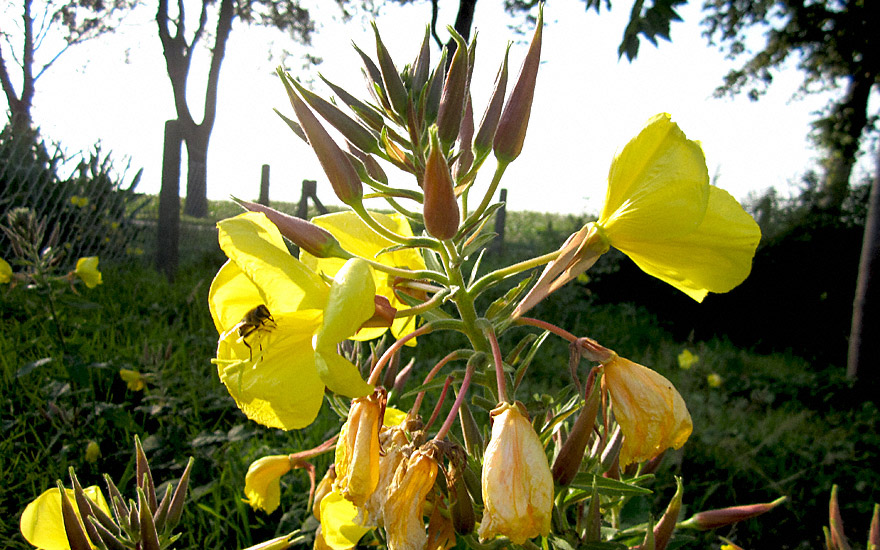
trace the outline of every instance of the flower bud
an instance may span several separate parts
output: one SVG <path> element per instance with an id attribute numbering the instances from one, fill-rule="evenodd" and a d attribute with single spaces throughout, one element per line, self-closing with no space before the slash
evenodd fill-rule
<path id="1" fill-rule="evenodd" d="M 377 486 L 379 475 L 379 460 L 380 456 L 379 433 L 384 412 L 386 396 L 384 389 L 378 388 L 370 395 L 352 400 L 348 418 L 340 433 L 335 454 L 335 459 L 337 479 L 334 487 L 348 500 L 361 508 Z"/>
<path id="2" fill-rule="evenodd" d="M 769 503 L 765 503 L 730 507 L 700 512 L 680 524 L 680 527 L 687 528 L 692 528 L 700 530 L 710 530 L 729 525 L 752 518 L 765 513 L 771 510 L 786 500 L 786 497 L 781 497 Z"/>
<path id="3" fill-rule="evenodd" d="M 425 228 L 431 236 L 443 240 L 452 238 L 458 230 L 460 219 L 460 212 L 454 192 L 454 187 L 449 167 L 439 141 L 436 129 L 432 127 L 431 132 L 431 143 L 428 157 L 426 163 L 423 182 L 424 194 L 424 204 L 423 209 Z"/>
<path id="4" fill-rule="evenodd" d="M 334 258 L 349 259 L 353 256 L 345 251 L 337 240 L 331 233 L 320 227 L 305 220 L 276 210 L 270 207 L 255 203 L 238 199 L 233 197 L 234 201 L 249 211 L 263 213 L 278 229 L 280 233 L 298 247 L 312 255 L 319 258 Z"/>
<path id="5" fill-rule="evenodd" d="M 651 534 L 646 534 L 646 541 L 653 538 L 653 550 L 665 550 L 676 527 L 677 519 L 681 509 L 683 493 L 683 486 L 680 478 L 676 478 L 676 491 L 667 508 L 664 514 L 654 526 Z M 646 548 L 645 544 L 638 548 Z"/>
<path id="6" fill-rule="evenodd" d="M 437 120 L 444 81 L 444 73 L 446 66 L 446 59 L 448 50 L 444 47 L 441 52 L 440 58 L 433 72 L 428 84 L 428 94 L 425 100 L 425 123 L 429 125 Z"/>
<path id="7" fill-rule="evenodd" d="M 421 94 L 423 88 L 427 82 L 430 74 L 430 27 L 426 27 L 425 33 L 418 56 L 412 65 L 410 71 L 410 78 L 414 94 Z"/>
<path id="8" fill-rule="evenodd" d="M 261 509 L 270 514 L 276 510 L 280 503 L 280 478 L 292 469 L 289 455 L 271 455 L 259 459 L 251 463 L 246 474 L 244 491 L 249 505 L 255 510 Z"/>
<path id="9" fill-rule="evenodd" d="M 376 25 L 374 21 L 372 24 L 375 36 L 378 60 L 385 91 L 394 110 L 399 115 L 404 116 L 407 111 L 407 106 L 408 98 L 406 89 L 394 64 L 387 49 L 382 41 Z"/>
<path id="10" fill-rule="evenodd" d="M 471 143 L 473 138 L 474 129 L 473 120 L 473 112 L 472 99 L 468 97 L 459 133 L 459 155 L 453 166 L 453 177 L 455 182 L 462 183 L 461 178 L 467 174 L 473 164 L 474 156 Z"/>
<path id="11" fill-rule="evenodd" d="M 509 46 L 507 47 L 504 59 L 496 77 L 494 91 L 487 106 L 478 130 L 473 142 L 473 151 L 478 161 L 486 156 L 491 149 L 504 103 L 508 73 L 508 64 Z"/>
<path id="12" fill-rule="evenodd" d="M 299 97 L 289 82 L 290 78 L 279 68 L 278 73 L 281 78 L 296 116 L 337 196 L 344 204 L 351 205 L 360 203 L 363 193 L 362 184 L 355 170 L 351 165 L 341 148 L 337 145 L 305 103 Z"/>
<path id="13" fill-rule="evenodd" d="M 542 8 L 539 8 L 539 13 L 535 31 L 530 47 L 522 66 L 518 79 L 504 108 L 495 134 L 493 147 L 496 158 L 503 162 L 511 162 L 518 157 L 522 150 L 530 115 L 540 60 L 543 20 Z"/>
<path id="14" fill-rule="evenodd" d="M 451 35 L 457 46 L 446 76 L 441 96 L 437 118 L 438 136 L 444 151 L 448 151 L 458 137 L 467 96 L 468 66 L 468 54 L 466 42 L 454 29 L 450 29 Z"/>
<path id="15" fill-rule="evenodd" d="M 362 324 L 360 328 L 377 327 L 387 328 L 392 326 L 397 310 L 392 306 L 387 298 L 377 294 L 374 299 L 375 305 L 375 312 L 373 316 Z"/>
<path id="16" fill-rule="evenodd" d="M 456 532 L 467 535 L 473 531 L 475 524 L 475 518 L 472 501 L 467 489 L 464 477 L 464 473 L 467 468 L 467 460 L 462 447 L 456 447 L 459 451 L 451 461 L 446 473 L 446 478 L 450 501 L 450 515 Z"/>
<path id="17" fill-rule="evenodd" d="M 507 536 L 514 544 L 523 544 L 526 540 L 542 535 L 546 536 L 550 530 L 554 486 L 552 476 L 543 447 L 530 422 L 517 405 L 502 403 L 492 411 L 493 423 L 491 437 L 484 456 L 481 482 L 484 507 L 482 521 L 478 533 L 481 541 L 499 535 Z"/>
<path id="18" fill-rule="evenodd" d="M 86 447 L 85 454 L 85 458 L 86 462 L 92 463 L 96 463 L 102 454 L 99 444 L 95 440 L 90 440 Z"/>
<path id="19" fill-rule="evenodd" d="M 381 166 L 373 156 L 369 155 L 350 145 L 349 150 L 363 165 L 367 175 L 374 180 L 387 185 L 388 183 L 388 177 Z"/>
<path id="20" fill-rule="evenodd" d="M 880 550 L 880 504 L 874 504 L 873 514 L 869 529 L 868 544 L 867 550 Z"/>
<path id="21" fill-rule="evenodd" d="M 427 542 L 427 537 L 423 515 L 423 508 L 426 498 L 432 489 L 437 475 L 438 466 L 432 451 L 420 448 L 411 455 L 408 460 L 400 462 L 388 491 L 388 497 L 384 508 L 385 524 L 389 550 L 404 550 L 424 548 Z"/>
<path id="22" fill-rule="evenodd" d="M 559 485 L 568 485 L 574 478 L 578 471 L 583 460 L 586 447 L 591 437 L 598 412 L 600 399 L 600 394 L 598 381 L 594 379 L 593 385 L 579 414 L 573 425 L 568 437 L 559 452 L 553 464 L 552 471 L 554 479 Z"/>

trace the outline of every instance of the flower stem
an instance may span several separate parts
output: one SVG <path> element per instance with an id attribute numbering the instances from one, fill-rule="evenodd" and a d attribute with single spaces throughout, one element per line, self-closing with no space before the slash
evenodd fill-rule
<path id="1" fill-rule="evenodd" d="M 475 369 L 473 362 L 469 362 L 465 374 L 461 387 L 458 391 L 456 399 L 444 423 L 433 439 L 437 440 L 441 440 L 445 438 L 454 422 L 468 389 Z"/>
<path id="2" fill-rule="evenodd" d="M 392 344 L 372 369 L 368 382 L 369 384 L 376 385 L 384 367 L 395 353 L 408 341 L 413 338 L 427 334 L 433 331 L 434 327 L 431 323 L 428 323 L 404 336 Z"/>
<path id="3" fill-rule="evenodd" d="M 489 342 L 491 349 L 495 366 L 496 378 L 498 393 L 498 398 L 499 402 L 508 402 L 508 398 L 506 384 L 506 376 L 503 369 L 503 362 L 499 345 L 494 331 L 490 326 L 483 328 L 483 332 Z"/>
<path id="4" fill-rule="evenodd" d="M 434 366 L 424 379 L 422 385 L 426 384 L 432 380 L 439 370 L 449 362 L 454 360 L 466 358 L 473 353 L 469 350 L 464 350 L 460 349 L 450 353 Z M 410 413 L 414 417 L 418 412 L 427 391 L 422 391 L 418 393 Z"/>
<path id="5" fill-rule="evenodd" d="M 549 263 L 557 258 L 561 251 L 557 250 L 552 252 L 526 260 L 492 272 L 485 275 L 475 282 L 472 286 L 470 290 L 475 296 L 480 294 L 487 287 L 502 281 L 507 278 L 532 268 Z"/>

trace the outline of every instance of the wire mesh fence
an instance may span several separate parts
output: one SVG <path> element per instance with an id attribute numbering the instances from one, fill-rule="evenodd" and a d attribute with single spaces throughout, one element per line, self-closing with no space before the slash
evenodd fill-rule
<path id="1" fill-rule="evenodd" d="M 6 130 L 0 136 L 0 225 L 6 224 L 10 213 L 16 209 L 28 209 L 37 219 L 46 221 L 48 234 L 57 233 L 57 247 L 63 252 L 57 268 L 70 269 L 80 257 L 97 256 L 103 261 L 113 261 L 144 254 L 142 224 L 136 218 L 148 199 L 134 192 L 142 172 L 127 179 L 128 165 L 121 172 L 116 169 L 109 155 L 103 154 L 99 146 L 88 152 L 68 156 L 57 146 L 49 146 L 34 136 L 14 136 Z M 0 255 L 10 261 L 13 254 L 7 236 L 0 232 Z"/>

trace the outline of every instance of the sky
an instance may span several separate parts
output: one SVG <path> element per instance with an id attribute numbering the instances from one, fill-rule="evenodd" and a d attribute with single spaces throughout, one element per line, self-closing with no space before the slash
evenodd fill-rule
<path id="1" fill-rule="evenodd" d="M 524 152 L 508 169 L 501 186 L 508 189 L 508 209 L 596 215 L 601 208 L 609 165 L 614 155 L 655 113 L 668 112 L 690 138 L 702 141 L 711 177 L 740 200 L 774 186 L 784 196 L 794 191 L 799 175 L 814 165 L 816 154 L 807 138 L 813 113 L 825 105 L 829 96 L 818 95 L 792 100 L 802 79 L 793 66 L 778 74 L 768 94 L 756 103 L 744 97 L 715 99 L 712 93 L 733 64 L 701 36 L 699 7 L 691 3 L 679 11 L 686 22 L 672 24 L 672 42 L 661 42 L 658 48 L 643 40 L 637 61 L 618 60 L 617 48 L 629 14 L 629 6 L 618 3 L 610 13 L 585 12 L 581 1 L 560 0 L 546 7 L 542 62 Z M 142 9 L 131 14 L 118 32 L 69 51 L 38 81 L 33 116 L 45 137 L 60 142 L 68 152 L 91 148 L 99 140 L 120 170 L 130 160 L 129 179 L 139 167 L 145 169 L 138 191 L 157 194 L 160 184 L 164 121 L 176 117 L 152 10 Z M 311 150 L 280 121 L 273 108 L 293 117 L 284 89 L 274 73 L 284 50 L 304 51 L 281 33 L 251 28 L 237 21 L 229 40 L 220 80 L 219 111 L 209 147 L 208 194 L 213 199 L 258 197 L 261 165 L 271 165 L 270 201 L 298 201 L 302 179 L 318 180 L 318 195 L 324 204 L 338 204 Z M 480 0 L 474 20 L 478 35 L 477 58 L 472 84 L 476 122 L 481 118 L 508 40 L 516 40 L 510 54 L 511 82 L 518 72 L 532 31 L 519 36 L 507 27 L 517 22 L 504 13 L 499 0 Z M 325 60 L 316 70 L 361 98 L 368 98 L 352 41 L 371 54 L 376 48 L 366 19 L 341 24 L 326 4 L 314 14 L 320 24 L 311 51 Z M 431 14 L 429 2 L 386 8 L 376 21 L 391 55 L 399 67 L 414 58 Z M 195 114 L 200 112 L 208 59 L 206 50 L 194 62 L 189 91 Z M 453 22 L 457 2 L 441 2 L 440 27 Z M 302 72 L 297 58 L 287 60 L 293 75 L 304 80 L 314 79 L 316 71 Z M 393 185 L 414 186 L 411 176 L 388 169 Z M 478 193 L 487 187 L 493 166 L 487 162 L 475 187 Z M 326 98 L 330 93 L 319 80 L 313 88 Z"/>

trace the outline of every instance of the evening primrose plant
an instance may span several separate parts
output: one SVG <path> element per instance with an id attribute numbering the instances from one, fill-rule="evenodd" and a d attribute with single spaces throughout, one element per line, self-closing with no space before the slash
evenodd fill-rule
<path id="1" fill-rule="evenodd" d="M 622 512 L 628 501 L 649 495 L 653 474 L 667 450 L 682 448 L 694 428 L 685 401 L 669 381 L 648 366 L 637 364 L 586 334 L 578 335 L 526 313 L 565 284 L 584 275 L 612 246 L 630 257 L 641 269 L 701 302 L 710 292 L 727 292 L 747 278 L 760 234 L 757 224 L 728 193 L 711 185 L 703 152 L 666 113 L 656 114 L 612 160 L 603 212 L 551 252 L 489 271 L 481 260 L 495 235 L 485 228 L 501 205 L 493 197 L 508 168 L 523 152 L 540 62 L 543 24 L 541 12 L 519 74 L 508 93 L 508 58 L 502 59 L 489 100 L 477 125 L 470 87 L 477 48 L 450 29 L 456 47 L 431 61 L 428 32 L 411 64 L 398 68 L 375 26 L 375 57 L 358 48 L 370 94 L 364 100 L 325 79 L 336 100 L 325 100 L 279 68 L 293 113 L 279 115 L 316 155 L 344 211 L 305 221 L 257 204 L 239 201 L 247 212 L 218 223 L 220 246 L 229 259 L 216 274 L 209 293 L 210 309 L 219 337 L 215 363 L 219 378 L 244 414 L 253 422 L 286 430 L 307 428 L 321 414 L 339 414 L 342 427 L 315 448 L 259 458 L 243 479 L 245 500 L 262 514 L 284 506 L 279 480 L 295 469 L 309 474 L 311 514 L 299 533 L 315 548 L 341 550 L 367 545 L 402 550 L 453 548 L 667 548 L 679 527 L 704 528 L 698 520 L 679 521 L 685 487 L 681 479 L 667 508 L 634 521 Z M 528 395 L 529 367 L 542 360 L 542 344 L 557 337 L 570 346 L 569 362 L 558 365 L 558 390 L 551 396 Z M 419 345 L 441 332 L 457 333 L 464 344 L 439 358 L 421 355 Z M 743 516 L 718 514 L 712 528 L 742 520 Z M 318 456 L 332 454 L 332 466 L 318 472 Z"/>

